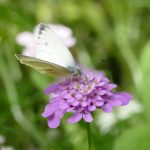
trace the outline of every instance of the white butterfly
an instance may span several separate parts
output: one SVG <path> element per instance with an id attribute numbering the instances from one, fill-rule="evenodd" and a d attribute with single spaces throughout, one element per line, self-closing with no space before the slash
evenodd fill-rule
<path id="1" fill-rule="evenodd" d="M 35 57 L 31 57 L 20 54 L 16 54 L 17 59 L 23 64 L 27 65 L 41 72 L 42 73 L 48 74 L 52 74 L 58 76 L 66 76 L 70 74 L 76 75 L 80 75 L 81 74 L 81 70 L 76 65 L 74 60 L 70 52 L 67 47 L 65 47 L 63 43 L 55 33 L 46 25 L 41 23 L 39 26 L 38 40 L 36 52 L 36 56 Z"/>

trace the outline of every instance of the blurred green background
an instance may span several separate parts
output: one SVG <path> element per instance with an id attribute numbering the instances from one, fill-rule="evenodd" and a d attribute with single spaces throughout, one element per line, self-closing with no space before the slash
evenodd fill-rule
<path id="1" fill-rule="evenodd" d="M 72 125 L 66 123 L 66 119 L 64 117 L 59 128 L 55 129 L 48 129 L 46 119 L 40 117 L 45 105 L 49 100 L 48 96 L 44 95 L 43 91 L 48 85 L 57 80 L 52 77 L 46 77 L 28 67 L 19 64 L 14 55 L 16 53 L 22 53 L 23 47 L 16 44 L 16 36 L 21 32 L 26 31 L 33 32 L 35 26 L 40 22 L 49 23 L 56 23 L 65 25 L 71 28 L 77 40 L 77 43 L 71 50 L 75 58 L 82 64 L 89 67 L 105 71 L 107 75 L 114 83 L 118 84 L 118 90 L 123 90 L 131 92 L 136 100 L 143 107 L 143 111 L 137 113 L 126 119 L 117 121 L 107 133 L 103 133 L 100 128 L 97 118 L 101 111 L 94 113 L 94 121 L 91 125 L 91 129 L 93 150 L 150 150 L 150 59 L 150 0 L 59 0 L 32 0 L 28 1 L 24 0 L 0 0 L 0 135 L 7 140 L 0 144 L 1 149 L 5 146 L 12 146 L 14 150 L 49 150 L 53 149 L 58 150 L 87 150 L 87 138 L 85 126 L 83 122 Z"/>

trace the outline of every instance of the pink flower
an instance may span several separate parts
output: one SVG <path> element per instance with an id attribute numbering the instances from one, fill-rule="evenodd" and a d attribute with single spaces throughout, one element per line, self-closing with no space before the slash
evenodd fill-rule
<path id="1" fill-rule="evenodd" d="M 105 77 L 104 73 L 88 70 L 83 70 L 83 72 L 84 76 L 81 76 L 77 78 L 69 79 L 60 83 L 54 84 L 49 86 L 45 91 L 46 94 L 52 94 L 52 98 L 50 102 L 46 105 L 44 112 L 43 111 L 42 116 L 48 118 L 48 126 L 51 128 L 56 128 L 59 126 L 60 122 L 63 117 L 65 113 L 73 113 L 73 115 L 68 119 L 68 123 L 75 123 L 79 121 L 83 118 L 84 122 L 92 122 L 93 120 L 92 116 L 92 112 L 96 110 L 97 109 L 101 109 L 105 112 L 111 112 L 113 107 L 127 105 L 132 98 L 132 97 L 129 93 L 125 92 L 113 92 L 112 89 L 117 88 L 115 84 L 110 83 L 109 79 Z"/>
<path id="2" fill-rule="evenodd" d="M 28 56 L 32 56 L 34 57 L 35 55 L 37 42 L 38 26 L 36 26 L 33 33 L 29 32 L 23 32 L 19 34 L 18 35 L 16 38 L 17 43 L 25 47 L 23 51 L 23 54 Z M 69 48 L 75 45 L 76 41 L 76 40 L 72 35 L 72 30 L 69 28 L 63 25 L 55 24 L 49 24 L 50 28 L 59 36 L 65 45 Z"/>

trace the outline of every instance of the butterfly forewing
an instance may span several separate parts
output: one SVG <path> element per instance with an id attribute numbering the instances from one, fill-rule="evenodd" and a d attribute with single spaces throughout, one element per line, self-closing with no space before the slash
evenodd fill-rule
<path id="1" fill-rule="evenodd" d="M 51 62 L 58 65 L 66 68 L 69 67 L 74 67 L 75 65 L 74 59 L 73 58 L 70 52 L 66 46 L 65 46 L 61 40 L 56 34 L 55 32 L 50 29 L 47 25 L 41 24 L 40 23 L 39 28 L 38 40 L 36 54 L 36 58 L 50 62 Z"/>

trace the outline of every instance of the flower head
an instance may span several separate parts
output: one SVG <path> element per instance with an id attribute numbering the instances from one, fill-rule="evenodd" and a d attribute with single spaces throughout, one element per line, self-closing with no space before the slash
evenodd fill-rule
<path id="1" fill-rule="evenodd" d="M 23 54 L 28 56 L 32 56 L 34 57 L 35 55 L 37 42 L 38 26 L 36 26 L 33 33 L 31 32 L 23 32 L 19 34 L 18 35 L 16 38 L 17 43 L 25 47 L 24 51 L 23 49 Z M 76 41 L 76 40 L 72 35 L 72 30 L 70 28 L 63 25 L 57 24 L 49 24 L 49 26 L 61 39 L 65 45 L 69 48 L 75 45 Z"/>
<path id="2" fill-rule="evenodd" d="M 45 91 L 46 94 L 51 94 L 52 98 L 50 102 L 46 105 L 44 112 L 43 111 L 42 116 L 48 118 L 48 126 L 51 128 L 56 128 L 59 126 L 60 122 L 63 117 L 65 113 L 73 113 L 73 115 L 68 119 L 68 123 L 75 123 L 79 121 L 83 118 L 85 122 L 92 122 L 93 118 L 91 113 L 97 109 L 101 109 L 105 112 L 111 112 L 113 107 L 127 105 L 132 98 L 132 97 L 129 93 L 125 92 L 113 92 L 112 89 L 117 88 L 115 84 L 110 83 L 109 79 L 101 72 L 97 72 L 92 70 L 83 70 L 84 75 L 77 78 L 69 79 L 59 83 L 55 84 L 49 86 Z"/>

